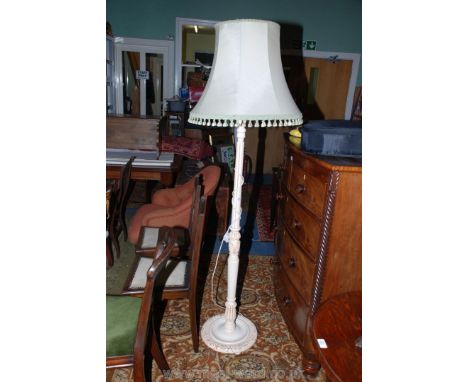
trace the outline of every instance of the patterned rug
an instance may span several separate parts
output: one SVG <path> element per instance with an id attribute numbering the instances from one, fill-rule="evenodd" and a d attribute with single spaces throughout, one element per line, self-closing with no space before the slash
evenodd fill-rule
<path id="1" fill-rule="evenodd" d="M 258 241 L 265 242 L 274 242 L 274 229 L 270 230 L 270 218 L 271 208 L 272 186 L 268 184 L 264 184 L 260 185 L 258 190 L 254 191 L 252 184 L 244 184 L 242 190 L 242 208 L 243 212 L 247 213 L 250 204 L 254 205 L 256 210 L 255 213 L 255 224 Z M 254 196 L 256 200 L 251 200 Z"/>
<path id="2" fill-rule="evenodd" d="M 240 355 L 221 354 L 207 348 L 201 339 L 199 353 L 193 352 L 188 315 L 188 303 L 184 300 L 169 301 L 161 327 L 161 334 L 164 353 L 172 370 L 171 376 L 163 376 L 154 363 L 152 381 L 189 381 L 193 382 L 210 381 L 232 382 L 237 381 L 308 381 L 324 382 L 327 378 L 322 369 L 315 379 L 306 379 L 301 372 L 302 353 L 289 332 L 278 308 L 272 291 L 273 287 L 271 256 L 250 256 L 242 291 L 240 312 L 254 322 L 258 331 L 258 338 L 253 347 Z M 213 256 L 209 269 L 203 297 L 201 313 L 201 324 L 214 315 L 221 314 L 224 310 L 211 301 L 211 276 L 213 271 L 215 256 Z M 223 304 L 226 293 L 226 257 L 222 256 L 219 260 L 215 281 L 216 300 Z M 133 381 L 131 368 L 107 370 L 107 382 L 124 382 Z M 216 288 L 218 278 L 220 285 Z"/>
<path id="3" fill-rule="evenodd" d="M 258 230 L 259 240 L 263 242 L 274 242 L 275 231 L 274 229 L 270 230 L 271 208 L 272 189 L 271 185 L 262 185 L 259 192 L 259 198 L 257 206 L 256 219 Z"/>

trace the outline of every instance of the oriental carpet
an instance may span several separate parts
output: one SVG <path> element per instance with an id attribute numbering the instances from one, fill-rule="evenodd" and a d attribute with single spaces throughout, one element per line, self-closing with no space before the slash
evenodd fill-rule
<path id="1" fill-rule="evenodd" d="M 154 363 L 152 381 L 223 381 L 227 382 L 242 381 L 308 381 L 325 382 L 326 376 L 322 369 L 316 378 L 305 379 L 301 370 L 302 353 L 289 332 L 278 308 L 273 291 L 272 264 L 273 256 L 247 256 L 248 261 L 242 290 L 240 312 L 251 320 L 256 326 L 258 333 L 257 341 L 252 348 L 240 355 L 233 355 L 217 353 L 206 346 L 201 339 L 199 353 L 193 352 L 188 315 L 188 304 L 186 300 L 169 301 L 164 316 L 161 328 L 162 347 L 173 374 L 164 376 Z M 207 273 L 200 318 L 201 324 L 214 315 L 221 314 L 224 309 L 213 302 L 211 294 L 211 277 L 213 273 L 216 256 L 207 256 L 204 260 Z M 215 301 L 223 305 L 226 294 L 226 255 L 221 255 L 214 279 Z M 107 382 L 124 382 L 133 381 L 131 368 L 107 370 Z M 241 258 L 241 263 L 246 260 Z"/>

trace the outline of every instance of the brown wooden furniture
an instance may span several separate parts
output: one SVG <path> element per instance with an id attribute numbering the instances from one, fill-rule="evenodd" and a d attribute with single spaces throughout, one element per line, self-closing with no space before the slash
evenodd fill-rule
<path id="1" fill-rule="evenodd" d="M 122 149 L 149 150 L 159 152 L 161 138 L 159 128 L 159 119 L 154 117 L 146 116 L 137 117 L 128 115 L 108 115 L 106 119 L 106 148 Z"/>
<path id="2" fill-rule="evenodd" d="M 127 240 L 127 229 L 125 215 L 127 202 L 129 194 L 130 179 L 132 170 L 132 163 L 135 157 L 131 157 L 127 163 L 121 169 L 119 180 L 112 188 L 109 203 L 109 209 L 106 221 L 106 228 L 108 233 L 108 237 L 110 241 L 111 246 L 110 257 L 111 255 L 113 260 L 109 261 L 109 251 L 107 251 L 108 261 L 108 265 L 112 267 L 114 254 L 118 259 L 120 256 L 120 246 L 118 238 L 123 231 L 124 240 Z"/>
<path id="3" fill-rule="evenodd" d="M 134 266 L 138 264 L 138 257 L 151 257 L 164 234 L 165 234 L 164 230 L 170 229 L 174 231 L 176 243 L 172 253 L 173 256 L 179 256 L 180 250 L 186 248 L 190 240 L 189 236 L 190 234 L 186 228 L 176 227 L 171 228 L 167 227 L 162 227 L 158 228 L 152 227 L 142 227 L 142 228 L 138 242 L 135 246 L 135 254 L 136 256 Z M 123 294 L 135 294 L 134 291 L 128 290 L 129 283 L 132 279 L 128 279 L 124 288 Z M 133 267 L 130 275 L 131 277 L 135 270 Z"/>
<path id="4" fill-rule="evenodd" d="M 362 297 L 361 292 L 350 292 L 348 293 L 335 296 L 324 303 L 318 310 L 314 317 L 312 328 L 314 348 L 321 364 L 325 370 L 328 378 L 333 382 L 357 382 L 362 380 L 362 349 L 356 345 L 357 340 L 362 336 Z M 325 348 L 323 341 L 325 341 Z"/>
<path id="5" fill-rule="evenodd" d="M 356 160 L 335 158 L 321 159 L 307 154 L 288 142 L 286 146 L 286 154 L 280 177 L 279 192 L 278 228 L 275 239 L 276 253 L 279 259 L 275 267 L 274 275 L 275 293 L 279 307 L 290 331 L 303 352 L 303 366 L 306 373 L 315 374 L 320 366 L 314 354 L 312 335 L 312 319 L 320 305 L 328 299 L 338 294 L 361 289 L 361 167 Z"/>
<path id="6" fill-rule="evenodd" d="M 191 214 L 193 211 L 194 201 L 193 197 L 196 189 L 196 178 L 201 175 L 205 196 L 209 197 L 214 194 L 218 186 L 221 170 L 219 166 L 214 165 L 210 165 L 203 168 L 194 176 L 185 183 L 177 185 L 173 188 L 161 189 L 154 193 L 152 197 L 151 202 L 140 206 L 133 216 L 129 228 L 129 241 L 133 244 L 137 244 L 140 233 L 141 227 L 145 226 L 154 227 L 158 227 L 165 226 L 190 228 Z"/>
<path id="7" fill-rule="evenodd" d="M 161 133 L 159 126 L 159 119 L 152 117 L 138 117 L 126 115 L 109 115 L 106 119 L 106 147 L 112 149 L 123 149 L 153 151 L 157 157 L 160 151 Z M 170 167 L 160 167 L 144 168 L 134 167 L 131 180 L 158 181 L 169 187 L 173 185 L 177 174 L 181 167 L 182 161 L 182 157 L 175 154 L 174 161 Z M 116 165 L 106 165 L 106 179 L 119 179 L 120 171 L 122 166 Z"/>
<path id="8" fill-rule="evenodd" d="M 148 382 L 152 380 L 151 376 L 152 360 L 154 359 L 161 371 L 168 371 L 169 367 L 162 351 L 154 325 L 157 320 L 156 316 L 157 310 L 154 305 L 155 300 L 157 300 L 158 287 L 156 280 L 162 271 L 165 269 L 175 242 L 175 238 L 172 230 L 166 230 L 167 237 L 161 241 L 154 254 L 152 263 L 147 272 L 147 278 L 139 311 L 136 331 L 134 343 L 133 354 L 130 354 L 106 357 L 106 368 L 133 367 L 133 377 L 135 382 Z M 124 299 L 132 299 L 132 297 L 123 296 L 111 298 Z"/>
<path id="9" fill-rule="evenodd" d="M 132 166 L 135 156 L 132 156 L 123 168 L 122 168 L 117 195 L 116 215 L 115 218 L 117 221 L 117 233 L 123 232 L 125 242 L 128 235 L 126 222 L 125 215 L 126 211 L 126 207 L 129 195 L 129 190 L 131 178 Z"/>
<path id="10" fill-rule="evenodd" d="M 195 125 L 191 125 L 191 127 L 185 129 L 184 136 L 188 138 L 203 140 L 209 143 L 209 136 L 212 135 L 218 135 L 216 136 L 222 135 L 227 136 L 232 134 L 230 127 L 209 127 L 203 126 L 203 128 Z"/>
<path id="11" fill-rule="evenodd" d="M 115 193 L 116 183 L 107 185 L 106 193 L 106 263 L 108 268 L 113 266 L 114 261 L 112 251 L 112 242 L 109 233 L 111 219 L 112 213 L 111 207 L 115 202 Z"/>
<path id="12" fill-rule="evenodd" d="M 168 167 L 160 167 L 144 168 L 134 167 L 132 171 L 131 178 L 133 180 L 159 181 L 167 187 L 173 186 L 177 174 L 180 170 L 182 162 L 182 156 L 175 154 L 174 157 L 174 162 Z M 119 177 L 121 166 L 115 165 L 106 165 L 106 179 L 118 179 Z"/>
<path id="13" fill-rule="evenodd" d="M 229 176 L 224 172 L 221 179 L 217 190 L 214 196 L 215 207 L 216 208 L 212 209 L 208 223 L 208 232 L 217 236 L 223 236 L 227 230 L 228 226 L 228 222 L 231 194 L 231 187 L 229 181 Z"/>
<path id="14" fill-rule="evenodd" d="M 189 312 L 193 345 L 194 351 L 198 353 L 199 343 L 199 321 L 198 298 L 201 287 L 198 286 L 198 272 L 201 248 L 202 244 L 206 221 L 207 212 L 207 197 L 203 195 L 203 187 L 200 183 L 200 176 L 197 175 L 192 214 L 188 232 L 189 241 L 190 241 L 187 251 L 173 252 L 171 262 L 158 279 L 158 283 L 165 286 L 162 293 L 162 302 L 159 311 L 162 316 L 165 304 L 167 300 L 180 299 L 185 298 L 189 300 Z M 140 296 L 142 291 L 137 282 L 138 274 L 138 269 L 145 260 L 146 251 L 140 249 L 137 253 L 136 259 L 130 271 L 123 294 Z M 184 276 L 178 281 L 176 280 L 170 281 L 170 276 L 179 267 Z M 142 235 L 145 235 L 145 226 L 140 231 L 140 236 L 139 243 L 142 243 Z"/>

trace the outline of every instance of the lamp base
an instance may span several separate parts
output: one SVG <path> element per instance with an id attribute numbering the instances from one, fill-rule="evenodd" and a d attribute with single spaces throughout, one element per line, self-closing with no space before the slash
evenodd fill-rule
<path id="1" fill-rule="evenodd" d="M 249 349 L 255 343 L 257 336 L 257 331 L 255 325 L 250 320 L 243 316 L 238 315 L 235 322 L 236 324 L 234 331 L 230 333 L 226 331 L 225 322 L 225 317 L 223 313 L 222 315 L 213 316 L 204 323 L 201 332 L 202 339 L 206 345 L 217 352 L 239 354 L 244 351 Z"/>

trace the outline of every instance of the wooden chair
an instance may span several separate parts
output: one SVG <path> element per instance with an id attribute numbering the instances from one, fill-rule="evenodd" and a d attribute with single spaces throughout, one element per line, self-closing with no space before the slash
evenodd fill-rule
<path id="1" fill-rule="evenodd" d="M 106 196 L 106 253 L 107 267 L 112 267 L 114 262 L 112 250 L 113 245 L 115 248 L 114 239 L 114 233 L 111 234 L 110 231 L 115 229 L 113 225 L 111 226 L 113 214 L 113 210 L 115 209 L 116 199 L 116 194 L 117 186 L 114 182 L 107 185 Z"/>
<path id="2" fill-rule="evenodd" d="M 206 222 L 207 210 L 207 197 L 202 195 L 194 209 L 192 224 L 190 228 L 190 244 L 188 252 L 188 259 L 181 259 L 180 264 L 186 264 L 185 269 L 185 274 L 189 277 L 184 277 L 184 282 L 178 285 L 166 286 L 163 291 L 162 298 L 164 301 L 176 299 L 185 298 L 189 300 L 189 311 L 193 348 L 195 352 L 198 352 L 199 346 L 199 323 L 197 298 L 198 296 L 198 274 L 201 251 Z"/>
<path id="3" fill-rule="evenodd" d="M 188 228 L 190 225 L 190 215 L 193 211 L 193 196 L 195 192 L 195 176 L 183 184 L 174 186 L 174 188 L 157 190 L 152 197 L 152 202 L 141 206 L 136 212 L 132 218 L 129 228 L 128 242 L 137 245 L 140 232 L 143 226 L 156 227 L 166 226 L 173 227 L 181 227 Z M 213 165 L 209 165 L 200 170 L 199 174 L 203 176 L 204 195 L 209 196 L 213 195 L 217 188 L 219 182 L 221 171 L 219 166 Z"/>
<path id="4" fill-rule="evenodd" d="M 160 243 L 156 249 L 152 263 L 146 274 L 147 276 L 142 299 L 128 296 L 106 296 L 106 312 L 107 318 L 106 329 L 107 333 L 106 340 L 106 368 L 133 367 L 134 371 L 133 376 L 135 382 L 144 382 L 151 381 L 152 360 L 154 359 L 161 371 L 170 370 L 158 340 L 157 325 L 157 310 L 154 305 L 154 301 L 160 301 L 161 288 L 156 282 L 157 278 L 166 267 L 168 261 L 175 243 L 174 231 L 170 229 L 166 231 L 167 235 Z"/>
<path id="5" fill-rule="evenodd" d="M 205 229 L 207 210 L 207 196 L 203 195 L 203 187 L 201 184 L 200 176 L 197 176 L 194 198 L 194 206 L 191 213 L 189 229 L 189 237 L 190 243 L 186 252 L 180 251 L 176 256 L 172 257 L 166 271 L 161 273 L 158 283 L 162 283 L 164 287 L 161 298 L 161 302 L 159 311 L 162 317 L 167 300 L 180 299 L 185 298 L 189 300 L 189 312 L 193 345 L 194 352 L 198 352 L 199 345 L 198 294 L 198 274 L 201 248 Z M 144 256 L 145 251 L 139 251 L 124 290 L 124 294 L 138 295 L 141 293 L 141 273 L 145 268 L 141 265 L 147 261 Z M 142 227 L 140 234 L 140 242 L 146 233 L 146 229 L 153 230 L 153 227 Z"/>
<path id="6" fill-rule="evenodd" d="M 132 156 L 126 164 L 126 165 L 122 167 L 119 181 L 113 190 L 114 196 L 111 200 L 110 212 L 111 211 L 107 229 L 108 229 L 110 240 L 112 244 L 112 252 L 115 252 L 117 258 L 120 258 L 120 245 L 118 239 L 121 233 L 123 232 L 125 242 L 128 237 L 127 227 L 125 217 L 126 207 L 129 194 L 130 179 L 132 166 L 135 156 Z"/>

